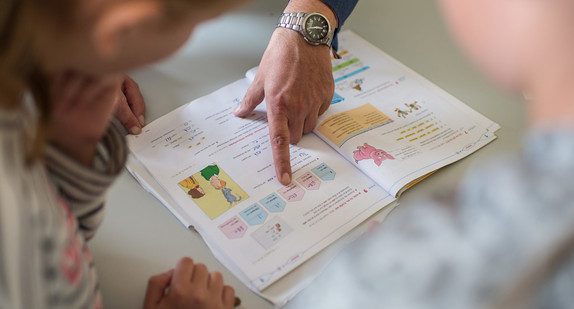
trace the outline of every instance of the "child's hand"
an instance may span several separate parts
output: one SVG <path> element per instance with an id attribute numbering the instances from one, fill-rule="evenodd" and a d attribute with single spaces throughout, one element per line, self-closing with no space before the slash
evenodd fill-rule
<path id="1" fill-rule="evenodd" d="M 118 100 L 116 94 L 121 85 L 122 79 L 118 76 L 98 78 L 67 72 L 51 77 L 50 93 L 52 101 L 52 113 L 50 121 L 49 134 L 50 142 L 67 154 L 82 163 L 91 166 L 97 145 L 108 127 L 114 104 L 114 100 Z"/>
<path id="2" fill-rule="evenodd" d="M 144 302 L 144 309 L 190 308 L 197 309 L 230 309 L 234 307 L 235 299 L 235 293 L 232 287 L 228 286 L 224 286 L 222 277 L 220 273 L 216 272 L 209 273 L 205 265 L 201 264 L 195 264 L 191 258 L 184 257 L 177 263 L 176 268 L 165 273 L 151 277 L 149 281 Z"/>
<path id="3" fill-rule="evenodd" d="M 121 88 L 117 92 L 118 99 L 115 100 L 114 115 L 122 124 L 129 133 L 137 135 L 141 133 L 141 130 L 145 123 L 144 117 L 145 113 L 145 105 L 144 100 L 137 83 L 127 75 L 124 75 L 124 79 Z"/>

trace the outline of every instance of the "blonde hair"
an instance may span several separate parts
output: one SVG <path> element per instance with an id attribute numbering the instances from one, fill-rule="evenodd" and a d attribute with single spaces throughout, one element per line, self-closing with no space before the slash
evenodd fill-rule
<path id="1" fill-rule="evenodd" d="M 35 134 L 29 142 L 31 146 L 28 152 L 28 162 L 33 161 L 41 156 L 48 137 L 49 121 L 51 114 L 51 107 L 48 78 L 43 70 L 38 57 L 42 51 L 36 49 L 38 40 L 48 27 L 64 31 L 82 20 L 76 20 L 75 10 L 79 8 L 75 0 L 0 0 L 0 108 L 9 109 L 19 108 L 22 102 L 17 97 L 26 89 L 32 94 L 38 117 Z M 174 18 L 185 17 L 185 13 L 194 7 L 205 6 L 204 1 L 194 0 L 156 0 L 164 3 L 165 13 Z M 218 9 L 227 9 L 243 1 L 223 0 L 214 0 L 208 4 Z M 119 1 L 144 1 L 142 0 L 116 0 Z"/>
<path id="2" fill-rule="evenodd" d="M 41 69 L 36 58 L 33 43 L 36 36 L 40 35 L 38 29 L 42 26 L 40 21 L 45 19 L 41 16 L 48 10 L 52 12 L 58 12 L 62 18 L 61 22 L 67 21 L 70 0 L 2 0 L 0 4 L 0 55 L 0 94 L 10 99 L 0 101 L 0 108 L 11 109 L 18 108 L 22 102 L 16 98 L 25 89 L 29 90 L 33 97 L 39 116 L 35 134 L 28 153 L 28 161 L 30 162 L 40 157 L 47 138 L 48 125 L 51 112 L 49 91 L 47 78 Z"/>

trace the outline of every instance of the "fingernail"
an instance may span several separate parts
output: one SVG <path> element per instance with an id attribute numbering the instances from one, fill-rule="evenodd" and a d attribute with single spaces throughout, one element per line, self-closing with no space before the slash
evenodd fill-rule
<path id="1" fill-rule="evenodd" d="M 240 104 L 235 107 L 233 112 L 235 113 L 233 114 L 237 114 L 242 112 L 242 105 Z"/>
<path id="2" fill-rule="evenodd" d="M 140 128 L 136 126 L 135 126 L 131 128 L 130 131 L 132 134 L 137 135 L 141 133 L 141 128 Z"/>
<path id="3" fill-rule="evenodd" d="M 280 181 L 284 184 L 289 184 L 291 183 L 291 179 L 289 173 L 284 173 L 282 176 L 282 181 Z"/>
<path id="4" fill-rule="evenodd" d="M 141 126 L 145 126 L 145 120 L 143 115 L 140 115 L 138 118 L 139 122 Z"/>

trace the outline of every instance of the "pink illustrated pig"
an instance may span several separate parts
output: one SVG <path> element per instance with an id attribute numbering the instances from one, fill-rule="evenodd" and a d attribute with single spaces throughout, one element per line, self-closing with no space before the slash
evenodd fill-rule
<path id="1" fill-rule="evenodd" d="M 356 151 L 353 152 L 355 161 L 358 164 L 359 161 L 369 159 L 373 159 L 375 164 L 378 166 L 386 159 L 395 159 L 395 158 L 383 150 L 374 148 L 376 147 L 371 146 L 366 143 L 362 146 L 358 146 Z"/>

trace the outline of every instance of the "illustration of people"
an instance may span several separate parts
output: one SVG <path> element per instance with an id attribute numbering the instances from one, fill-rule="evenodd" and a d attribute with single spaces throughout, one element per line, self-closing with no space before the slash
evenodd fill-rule
<path id="1" fill-rule="evenodd" d="M 397 116 L 400 117 L 406 118 L 406 117 L 409 113 L 409 112 L 401 110 L 402 109 L 397 108 L 396 107 L 395 112 L 397 112 Z"/>
<path id="2" fill-rule="evenodd" d="M 396 111 L 398 117 L 406 118 L 406 117 L 408 114 L 413 112 L 413 110 L 418 110 L 422 107 L 417 103 L 419 102 L 415 101 L 413 103 L 409 104 L 406 103 L 404 104 L 408 110 L 404 110 L 397 108 L 395 109 L 395 113 Z"/>
<path id="3" fill-rule="evenodd" d="M 383 150 L 376 148 L 366 143 L 362 146 L 358 146 L 357 149 L 353 152 L 353 156 L 357 165 L 359 161 L 368 159 L 372 159 L 377 166 L 381 165 L 382 161 L 389 159 L 394 160 L 395 158 Z"/>
<path id="4" fill-rule="evenodd" d="M 182 186 L 188 189 L 189 189 L 188 193 L 193 199 L 197 199 L 203 197 L 205 194 L 205 192 L 200 186 L 196 179 L 192 176 L 191 176 L 178 183 Z"/>
<path id="5" fill-rule="evenodd" d="M 363 80 L 364 79 L 357 79 L 349 84 L 354 89 L 358 91 L 362 91 L 361 84 L 362 86 Z"/>
<path id="6" fill-rule="evenodd" d="M 417 103 L 419 102 L 415 101 L 413 103 L 409 104 L 405 103 L 405 105 L 408 109 L 409 107 L 409 112 L 412 112 L 414 108 L 414 110 L 418 110 L 422 107 Z"/>
<path id="7" fill-rule="evenodd" d="M 235 195 L 231 193 L 232 189 L 225 187 L 227 183 L 223 180 L 219 179 L 219 175 L 220 171 L 218 165 L 210 165 L 200 171 L 203 178 L 209 181 L 212 186 L 217 190 L 221 190 L 222 194 L 229 203 L 230 208 L 234 203 L 238 202 L 243 198 L 239 195 Z"/>

